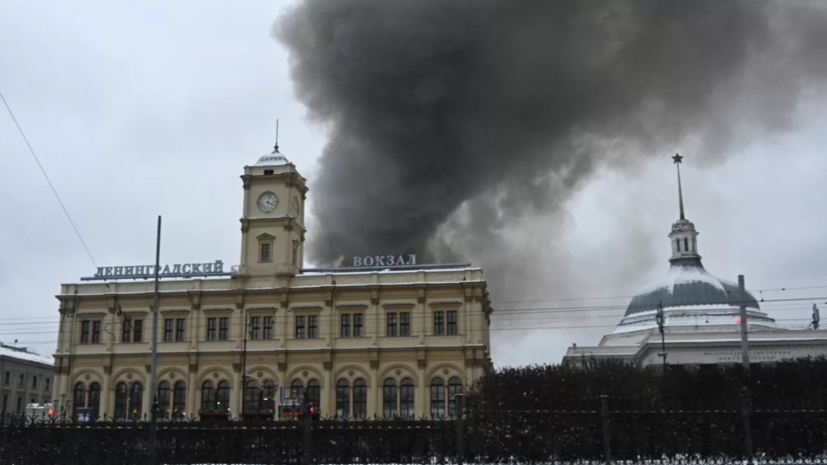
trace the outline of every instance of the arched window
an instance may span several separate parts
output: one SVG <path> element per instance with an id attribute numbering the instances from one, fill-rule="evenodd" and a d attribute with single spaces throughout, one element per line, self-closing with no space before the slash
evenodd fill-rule
<path id="1" fill-rule="evenodd" d="M 684 245 L 685 251 L 689 251 L 688 238 L 684 238 Z"/>
<path id="2" fill-rule="evenodd" d="M 173 404 L 172 417 L 175 419 L 179 418 L 183 418 L 186 414 L 186 385 L 183 381 L 179 381 L 174 385 L 173 398 Z"/>
<path id="3" fill-rule="evenodd" d="M 448 413 L 451 418 L 457 418 L 461 416 L 463 400 L 457 397 L 463 393 L 462 381 L 457 377 L 453 377 L 449 379 L 448 388 L 448 398 L 449 408 Z"/>
<path id="4" fill-rule="evenodd" d="M 415 417 L 415 392 L 413 380 L 410 378 L 404 378 L 401 383 L 400 394 L 400 414 L 402 418 L 409 419 Z"/>
<path id="5" fill-rule="evenodd" d="M 291 384 L 291 399 L 297 399 L 303 396 L 304 392 L 304 386 L 302 381 L 296 378 Z"/>
<path id="6" fill-rule="evenodd" d="M 397 412 L 397 389 L 396 380 L 392 378 L 388 378 L 384 381 L 383 390 L 383 418 L 392 418 Z"/>
<path id="7" fill-rule="evenodd" d="M 201 410 L 207 412 L 212 411 L 216 409 L 215 402 L 215 392 L 213 383 L 210 381 L 206 381 L 202 384 L 201 393 Z"/>
<path id="8" fill-rule="evenodd" d="M 367 415 L 367 386 L 364 379 L 358 378 L 360 379 L 355 380 L 353 390 L 353 416 L 356 418 L 365 418 Z"/>
<path id="9" fill-rule="evenodd" d="M 263 384 L 262 395 L 264 401 L 273 401 L 276 395 L 275 392 L 276 385 L 271 379 L 267 379 Z"/>
<path id="10" fill-rule="evenodd" d="M 142 413 L 143 397 L 142 399 L 143 392 L 143 388 L 142 383 L 138 382 L 133 382 L 131 388 L 129 398 L 130 418 L 137 420 L 141 418 L 143 411 Z"/>
<path id="11" fill-rule="evenodd" d="M 431 408 L 431 417 L 435 419 L 444 418 L 446 413 L 445 410 L 445 390 L 444 381 L 440 378 L 433 378 L 430 386 Z"/>
<path id="12" fill-rule="evenodd" d="M 117 384 L 116 388 L 115 403 L 115 407 L 114 418 L 117 420 L 123 420 L 127 418 L 128 407 L 127 403 L 128 399 L 128 391 L 127 384 L 123 382 Z"/>
<path id="13" fill-rule="evenodd" d="M 345 379 L 342 379 L 338 381 L 336 389 L 336 417 L 341 418 L 346 418 L 350 416 L 350 388 L 349 381 Z"/>
<path id="14" fill-rule="evenodd" d="M 230 406 L 230 385 L 228 381 L 225 380 L 218 383 L 216 394 L 216 400 L 217 410 L 228 411 Z"/>
<path id="15" fill-rule="evenodd" d="M 160 418 L 169 418 L 170 402 L 170 385 L 168 381 L 164 381 L 159 384 L 157 394 L 158 407 L 158 411 L 160 414 Z"/>
<path id="16" fill-rule="evenodd" d="M 261 408 L 261 390 L 258 383 L 254 380 L 247 381 L 246 389 L 244 394 L 245 400 L 245 411 L 250 411 L 257 410 Z"/>
<path id="17" fill-rule="evenodd" d="M 85 384 L 81 382 L 76 384 L 73 395 L 73 420 L 77 419 L 78 408 L 86 408 L 86 389 Z"/>
<path id="18" fill-rule="evenodd" d="M 90 385 L 89 392 L 89 398 L 88 405 L 92 410 L 92 418 L 97 419 L 99 415 L 101 388 L 100 383 L 94 382 Z"/>
<path id="19" fill-rule="evenodd" d="M 320 385 L 319 381 L 315 379 L 311 379 L 308 383 L 307 390 L 308 395 L 310 404 L 318 409 L 320 406 L 320 402 L 321 392 Z"/>
<path id="20" fill-rule="evenodd" d="M 681 250 L 681 248 L 680 239 L 677 239 L 676 242 L 677 247 L 677 251 L 680 252 Z"/>

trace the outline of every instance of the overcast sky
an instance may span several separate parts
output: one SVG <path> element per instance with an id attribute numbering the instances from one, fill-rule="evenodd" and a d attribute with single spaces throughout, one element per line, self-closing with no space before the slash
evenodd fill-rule
<path id="1" fill-rule="evenodd" d="M 163 263 L 205 262 L 220 259 L 229 264 L 239 263 L 242 167 L 272 149 L 276 118 L 281 120 L 280 147 L 308 180 L 312 204 L 315 166 L 326 140 L 325 129 L 306 121 L 304 108 L 294 99 L 285 50 L 270 36 L 273 23 L 289 2 L 149 1 L 117 2 L 0 0 L 0 87 L 100 267 L 152 263 L 156 215 L 164 216 L 162 255 Z M 558 307 L 572 312 L 499 313 L 491 327 L 495 365 L 559 362 L 567 346 L 594 344 L 618 322 L 631 295 L 644 284 L 666 273 L 670 249 L 667 235 L 678 214 L 675 176 L 669 152 L 621 172 L 604 169 L 575 194 L 555 221 L 565 223 L 564 237 L 544 238 L 540 218 L 531 221 L 518 239 L 533 249 L 527 266 L 550 275 L 563 267 L 570 277 L 563 292 L 555 282 L 508 300 L 544 302 L 507 302 L 493 294 L 496 310 Z M 805 298 L 809 300 L 763 304 L 766 311 L 786 325 L 807 325 L 812 302 L 827 303 L 824 175 L 827 171 L 827 107 L 820 101 L 803 106 L 792 132 L 769 139 L 758 137 L 749 145 L 737 148 L 721 163 L 710 165 L 709 158 L 691 153 L 691 147 L 674 147 L 685 156 L 684 181 L 687 215 L 700 231 L 699 248 L 710 273 L 734 281 L 744 273 L 748 286 L 766 299 Z M 4 107 L 0 109 L 0 313 L 0 339 L 51 353 L 55 346 L 59 286 L 94 274 L 94 267 Z M 551 242 L 566 255 L 545 253 Z M 825 286 L 806 290 L 769 291 L 769 289 Z M 313 219 L 308 218 L 308 242 L 314 238 Z"/>

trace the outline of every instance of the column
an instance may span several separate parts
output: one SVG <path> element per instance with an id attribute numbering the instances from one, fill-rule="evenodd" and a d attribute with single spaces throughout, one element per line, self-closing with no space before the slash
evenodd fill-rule
<path id="1" fill-rule="evenodd" d="M 290 323 L 288 317 L 288 311 L 289 303 L 285 300 L 279 303 L 280 305 L 277 314 L 278 323 L 277 323 L 280 342 L 280 347 L 282 348 L 286 347 L 288 337 L 291 332 L 290 327 Z M 289 383 L 289 380 L 284 381 Z M 284 385 L 289 387 L 287 384 Z"/>
<path id="2" fill-rule="evenodd" d="M 378 346 L 378 338 L 383 334 L 382 329 L 382 324 L 383 320 L 379 304 L 379 288 L 377 287 L 371 290 L 371 294 L 370 308 L 365 317 L 365 322 L 366 327 L 370 319 L 374 321 L 371 337 L 371 345 Z"/>
<path id="3" fill-rule="evenodd" d="M 415 390 L 415 401 L 416 409 L 415 407 L 416 417 L 429 416 L 429 409 L 427 404 L 428 398 L 426 391 L 429 385 L 429 381 L 425 377 L 426 375 L 425 370 L 428 362 L 424 360 L 418 360 L 418 369 L 419 383 Z"/>
<path id="4" fill-rule="evenodd" d="M 143 389 L 141 403 L 142 401 L 141 420 L 145 419 L 149 420 L 150 418 L 151 403 L 150 396 L 150 384 L 152 381 L 148 372 L 146 378 L 147 382 L 143 384 Z"/>
<path id="5" fill-rule="evenodd" d="M 111 368 L 104 367 L 103 383 L 102 388 L 99 409 L 99 413 L 102 418 L 107 417 L 111 417 L 113 413 L 113 410 L 110 404 L 111 395 L 110 397 L 111 387 Z"/>
<path id="6" fill-rule="evenodd" d="M 476 305 L 473 305 L 472 300 L 469 296 L 463 296 L 460 312 L 461 317 L 457 320 L 461 320 L 463 327 L 459 329 L 465 334 L 464 340 L 466 344 L 471 343 L 473 336 L 472 318 L 471 313 L 476 311 Z"/>
<path id="7" fill-rule="evenodd" d="M 421 287 L 418 292 L 416 311 L 412 317 L 419 321 L 418 328 L 418 342 L 420 345 L 424 345 L 427 326 L 427 323 L 430 321 L 425 303 L 426 302 L 425 289 Z"/>
<path id="8" fill-rule="evenodd" d="M 234 364 L 238 366 L 233 366 L 233 379 L 231 388 L 230 403 L 230 418 L 236 418 L 240 415 L 241 407 L 239 400 L 243 392 L 241 377 L 241 369 L 240 364 Z"/>
<path id="9" fill-rule="evenodd" d="M 379 360 L 370 361 L 371 375 L 371 383 L 369 388 L 368 409 L 368 415 L 372 416 L 373 415 L 380 416 L 384 413 L 380 410 L 382 405 L 381 401 L 382 385 L 383 381 L 378 379 Z"/>
<path id="10" fill-rule="evenodd" d="M 332 373 L 333 369 L 332 362 L 324 362 L 324 377 L 322 381 L 323 385 L 321 389 L 320 400 L 321 405 L 319 406 L 323 415 L 329 417 L 334 413 L 335 403 L 335 387 Z"/>
<path id="11" fill-rule="evenodd" d="M 188 372 L 186 413 L 188 417 L 195 418 L 199 409 L 196 403 L 196 396 L 197 390 L 201 387 L 196 385 L 196 377 L 197 365 L 191 362 L 190 361 Z"/>

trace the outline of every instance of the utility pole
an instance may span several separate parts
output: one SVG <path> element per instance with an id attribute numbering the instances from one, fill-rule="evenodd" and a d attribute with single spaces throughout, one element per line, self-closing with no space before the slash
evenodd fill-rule
<path id="1" fill-rule="evenodd" d="M 812 323 L 814 331 L 819 329 L 820 317 L 820 312 L 817 306 L 817 304 L 813 304 L 813 313 L 812 317 L 813 321 Z"/>
<path id="2" fill-rule="evenodd" d="M 154 293 L 152 313 L 151 354 L 150 393 L 150 400 L 151 404 L 150 415 L 149 442 L 149 452 L 148 465 L 154 465 L 156 461 L 156 456 L 157 414 L 158 409 L 156 396 L 157 382 L 157 344 L 158 322 L 160 259 L 161 227 L 162 223 L 160 214 L 158 218 L 156 242 L 156 254 L 154 282 Z"/>
<path id="3" fill-rule="evenodd" d="M 746 301 L 740 301 L 740 314 L 739 321 L 740 319 L 741 340 L 742 362 L 744 368 L 748 370 L 750 366 L 749 347 L 748 341 L 747 318 Z M 746 296 L 745 282 L 744 275 L 738 275 L 738 281 L 742 296 Z"/>
<path id="4" fill-rule="evenodd" d="M 667 354 L 665 347 L 665 334 L 664 325 L 665 323 L 663 310 L 662 301 L 659 301 L 656 316 L 656 320 L 659 330 L 661 337 L 661 352 L 658 356 L 662 357 L 662 363 L 665 370 Z"/>

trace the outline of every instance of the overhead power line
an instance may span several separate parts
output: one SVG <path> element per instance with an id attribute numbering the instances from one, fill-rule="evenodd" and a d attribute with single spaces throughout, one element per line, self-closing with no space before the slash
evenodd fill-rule
<path id="1" fill-rule="evenodd" d="M 564 302 L 575 301 L 600 300 L 631 299 L 635 295 L 625 295 L 621 296 L 584 297 L 560 298 L 543 299 L 529 300 L 519 300 L 497 301 L 491 302 L 495 305 L 505 304 L 524 303 Z M 817 286 L 793 287 L 787 287 L 768 289 L 748 289 L 748 292 L 755 293 L 789 291 L 820 289 L 827 288 L 827 285 L 819 285 Z"/>
<path id="2" fill-rule="evenodd" d="M 66 216 L 95 267 L 98 268 L 97 264 L 83 238 L 57 192 L 35 152 L 23 130 L 6 100 L 0 91 L 0 96 L 12 119 L 17 127 L 27 146 L 31 154 L 35 160 Z"/>

